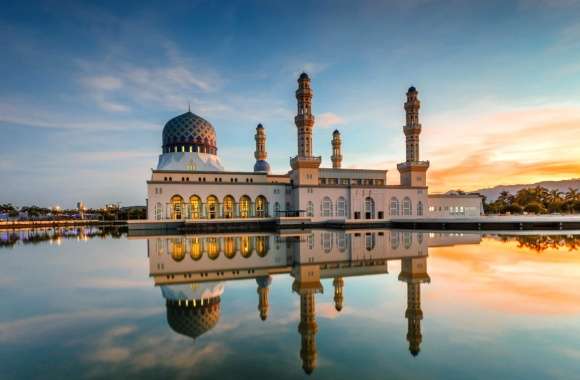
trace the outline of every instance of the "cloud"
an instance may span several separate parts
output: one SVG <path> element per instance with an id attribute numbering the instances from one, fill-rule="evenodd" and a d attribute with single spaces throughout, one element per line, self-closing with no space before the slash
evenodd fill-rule
<path id="1" fill-rule="evenodd" d="M 566 104 L 548 104 L 523 107 L 510 107 L 486 101 L 468 106 L 462 110 L 437 114 L 424 119 L 421 140 L 422 159 L 430 160 L 431 164 L 428 174 L 428 183 L 431 191 L 438 192 L 456 188 L 471 190 L 503 184 L 522 183 L 531 183 L 546 180 L 556 180 L 577 177 L 580 172 L 580 142 L 576 136 L 580 136 L 580 106 Z M 361 157 L 362 161 L 355 166 L 374 168 L 391 168 L 395 165 L 393 160 L 384 159 L 372 161 Z M 395 184 L 396 172 L 389 177 L 389 183 Z M 477 111 L 478 107 L 485 111 Z"/>
<path id="2" fill-rule="evenodd" d="M 316 116 L 316 125 L 322 128 L 329 128 L 335 125 L 345 124 L 345 120 L 341 117 L 335 114 L 330 112 L 325 112 L 327 113 L 322 113 Z"/>
<path id="3" fill-rule="evenodd" d="M 492 310 L 513 315 L 573 315 L 580 312 L 580 296 L 573 285 L 579 276 L 577 264 L 580 259 L 574 252 L 566 252 L 566 248 L 562 249 L 552 249 L 545 251 L 540 255 L 528 248 L 519 247 L 516 241 L 503 242 L 495 238 L 485 237 L 479 245 L 464 245 L 452 247 L 429 248 L 429 272 L 436 286 L 429 288 L 430 305 L 437 305 L 436 298 L 450 297 L 462 308 L 469 308 L 474 305 L 486 310 Z M 449 289 L 454 289 L 453 294 L 449 294 Z"/>

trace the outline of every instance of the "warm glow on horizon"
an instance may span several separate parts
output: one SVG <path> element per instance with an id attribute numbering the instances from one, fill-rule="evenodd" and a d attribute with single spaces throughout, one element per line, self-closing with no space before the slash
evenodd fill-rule
<path id="1" fill-rule="evenodd" d="M 432 278 L 437 280 L 437 290 L 445 289 L 445 295 L 435 290 L 430 290 L 429 297 L 435 298 L 444 297 L 452 297 L 460 303 L 483 309 L 490 309 L 500 312 L 520 315 L 572 314 L 580 312 L 580 293 L 576 290 L 580 279 L 580 249 L 570 251 L 565 247 L 538 252 L 526 247 L 519 247 L 516 241 L 503 242 L 495 238 L 482 238 L 482 244 L 429 248 L 429 272 Z"/>

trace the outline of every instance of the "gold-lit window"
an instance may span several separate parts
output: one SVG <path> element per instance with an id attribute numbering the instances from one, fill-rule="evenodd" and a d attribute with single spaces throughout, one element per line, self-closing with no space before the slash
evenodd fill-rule
<path id="1" fill-rule="evenodd" d="M 214 219 L 218 217 L 218 200 L 216 196 L 210 195 L 207 199 L 207 205 L 206 203 L 207 211 L 207 217 L 210 219 Z"/>
<path id="2" fill-rule="evenodd" d="M 183 199 L 180 195 L 175 195 L 171 197 L 171 213 L 170 218 L 174 220 L 181 219 L 182 219 L 183 215 Z"/>
<path id="3" fill-rule="evenodd" d="M 233 218 L 234 216 L 234 209 L 235 201 L 233 197 L 229 195 L 224 198 L 223 208 L 224 218 Z"/>
<path id="4" fill-rule="evenodd" d="M 251 216 L 250 214 L 251 202 L 250 198 L 247 196 L 242 196 L 240 199 L 240 205 L 239 203 L 240 211 L 240 217 L 243 218 L 247 218 Z"/>
<path id="5" fill-rule="evenodd" d="M 201 206 L 202 202 L 200 197 L 196 195 L 192 195 L 190 198 L 191 216 L 192 219 L 199 219 L 201 215 Z"/>
<path id="6" fill-rule="evenodd" d="M 242 238 L 241 236 L 241 248 L 240 246 L 242 256 L 247 258 L 247 257 L 251 256 L 251 255 L 253 248 L 252 240 L 251 238 L 247 236 L 243 236 Z"/>
<path id="7" fill-rule="evenodd" d="M 197 261 L 198 260 L 202 257 L 203 247 L 202 240 L 198 238 L 192 238 L 191 240 L 190 255 L 192 259 Z"/>
<path id="8" fill-rule="evenodd" d="M 258 196 L 256 199 L 256 205 L 255 203 L 256 211 L 256 217 L 266 217 L 267 215 L 267 202 L 265 197 L 263 196 Z"/>
<path id="9" fill-rule="evenodd" d="M 220 244 L 218 238 L 213 237 L 215 238 L 207 238 L 206 242 L 207 246 L 208 257 L 213 260 L 214 260 L 219 256 L 220 248 Z"/>

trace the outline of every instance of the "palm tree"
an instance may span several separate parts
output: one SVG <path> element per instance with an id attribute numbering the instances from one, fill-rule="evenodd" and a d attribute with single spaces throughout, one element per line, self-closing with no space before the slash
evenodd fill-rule
<path id="1" fill-rule="evenodd" d="M 573 201 L 580 200 L 580 193 L 578 189 L 570 188 L 569 187 L 567 194 L 566 192 L 565 199 L 568 201 Z"/>
<path id="2" fill-rule="evenodd" d="M 556 203 L 562 201 L 562 197 L 563 193 L 557 189 L 554 189 L 550 190 L 547 196 L 548 199 L 550 203 Z"/>

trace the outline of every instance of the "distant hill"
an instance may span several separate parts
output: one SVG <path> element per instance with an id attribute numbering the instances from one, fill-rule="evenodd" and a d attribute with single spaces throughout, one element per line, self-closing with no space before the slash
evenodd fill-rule
<path id="1" fill-rule="evenodd" d="M 507 191 L 514 194 L 519 190 L 523 188 L 527 188 L 539 186 L 544 187 L 551 190 L 553 189 L 557 189 L 565 193 L 569 188 L 573 188 L 580 189 L 580 177 L 575 179 L 564 180 L 556 181 L 545 181 L 529 184 L 506 185 L 502 185 L 496 186 L 492 188 L 488 188 L 482 189 L 475 191 L 487 197 L 488 202 L 497 199 L 499 195 L 502 191 Z"/>

